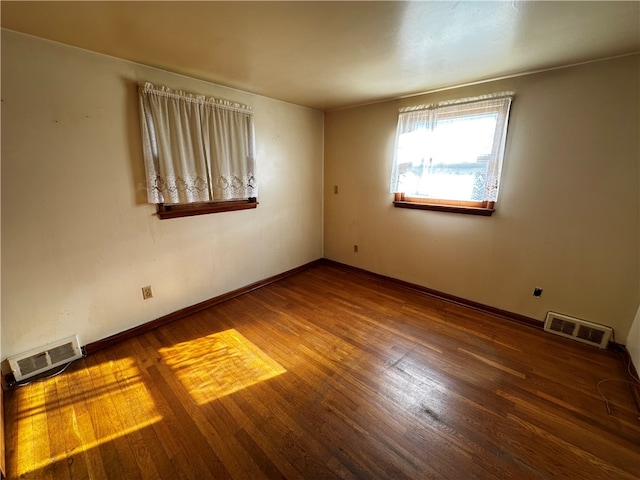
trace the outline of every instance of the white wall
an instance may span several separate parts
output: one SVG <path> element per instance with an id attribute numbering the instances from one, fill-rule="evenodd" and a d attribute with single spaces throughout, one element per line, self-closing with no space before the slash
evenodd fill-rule
<path id="1" fill-rule="evenodd" d="M 2 34 L 2 358 L 76 333 L 84 345 L 177 310 L 293 268 L 322 257 L 323 113 L 8 31 Z M 248 104 L 254 107 L 260 202 L 258 209 L 159 221 L 154 206 L 146 204 L 137 105 L 137 82 L 146 81 Z M 143 301 L 140 288 L 152 284 L 155 298 Z"/>
<path id="2" fill-rule="evenodd" d="M 627 337 L 626 345 L 628 350 L 630 354 L 634 365 L 637 371 L 640 371 L 640 305 L 636 314 L 635 319 L 630 329 L 629 333 Z"/>
<path id="3" fill-rule="evenodd" d="M 640 103 L 639 59 L 638 55 L 328 113 L 325 118 L 325 257 L 542 321 L 551 310 L 615 327 L 617 341 L 624 342 L 640 302 L 639 246 L 640 242 L 639 158 Z M 500 194 L 494 217 L 480 217 L 440 212 L 393 208 L 389 182 L 397 114 L 400 107 L 502 91 L 516 91 L 512 108 Z M 531 295 L 535 286 L 545 289 L 539 300 Z M 333 185 L 339 185 L 339 195 L 333 195 Z M 359 253 L 353 253 L 353 244 L 359 244 Z"/>

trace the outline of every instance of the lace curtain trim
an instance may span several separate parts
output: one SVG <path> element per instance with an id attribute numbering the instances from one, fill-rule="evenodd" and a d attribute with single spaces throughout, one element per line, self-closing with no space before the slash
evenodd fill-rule
<path id="1" fill-rule="evenodd" d="M 186 198 L 190 201 L 186 203 L 203 202 L 210 201 L 215 199 L 210 190 L 208 179 L 200 176 L 193 177 L 169 176 L 163 177 L 158 175 L 154 178 L 150 189 L 154 194 L 154 203 L 165 203 L 164 199 Z M 256 180 L 253 175 L 249 175 L 240 179 L 238 176 L 228 177 L 221 176 L 214 182 L 217 186 L 216 192 L 220 192 L 220 197 L 226 200 L 232 200 L 248 198 L 256 196 Z"/>

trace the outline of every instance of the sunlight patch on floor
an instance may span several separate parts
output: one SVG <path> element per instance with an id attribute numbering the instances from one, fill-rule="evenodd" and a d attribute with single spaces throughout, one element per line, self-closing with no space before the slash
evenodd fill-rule
<path id="1" fill-rule="evenodd" d="M 58 462 L 68 462 L 69 457 L 85 453 L 117 438 L 130 435 L 161 420 L 162 416 L 157 413 L 154 402 L 144 383 L 139 370 L 131 357 L 108 361 L 104 364 L 71 370 L 61 375 L 20 388 L 16 393 L 19 397 L 17 416 L 18 447 L 15 453 L 18 476 L 45 475 Z M 96 412 L 104 421 L 96 425 Z M 60 442 L 54 443 L 54 439 L 64 439 Z M 96 472 L 96 478 L 101 477 L 100 472 Z"/>
<path id="2" fill-rule="evenodd" d="M 213 334 L 169 347 L 160 349 L 159 353 L 176 374 L 182 384 L 197 403 L 201 405 L 284 373 L 285 369 L 242 335 L 234 328 Z"/>

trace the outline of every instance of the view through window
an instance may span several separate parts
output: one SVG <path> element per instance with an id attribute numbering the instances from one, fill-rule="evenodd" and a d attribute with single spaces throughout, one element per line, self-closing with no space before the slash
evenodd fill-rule
<path id="1" fill-rule="evenodd" d="M 513 97 L 510 92 L 495 95 L 457 100 L 435 104 L 407 108 L 400 110 L 391 185 L 391 191 L 404 201 L 487 208 L 497 199 L 510 105 Z"/>

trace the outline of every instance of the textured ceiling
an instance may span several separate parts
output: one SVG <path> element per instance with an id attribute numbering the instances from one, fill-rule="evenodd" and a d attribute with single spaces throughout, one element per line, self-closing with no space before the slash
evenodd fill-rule
<path id="1" fill-rule="evenodd" d="M 326 111 L 483 80 L 611 57 L 640 51 L 640 2 L 399 2 L 21 2 L 1 1 L 2 27 L 294 103 Z"/>

